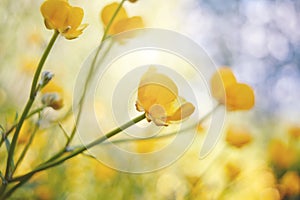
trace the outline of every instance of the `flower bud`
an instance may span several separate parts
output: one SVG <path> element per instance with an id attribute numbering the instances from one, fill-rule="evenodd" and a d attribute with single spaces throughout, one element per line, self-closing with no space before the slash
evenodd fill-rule
<path id="1" fill-rule="evenodd" d="M 58 110 L 62 108 L 63 106 L 63 99 L 57 94 L 59 93 L 47 93 L 42 96 L 42 100 L 41 100 L 43 105 L 50 107 L 51 107 L 55 110 Z"/>
<path id="2" fill-rule="evenodd" d="M 53 78 L 54 74 L 53 73 L 48 71 L 44 71 L 43 73 L 42 71 L 41 79 L 39 83 L 39 84 L 41 87 L 42 88 L 46 85 L 47 85 L 49 81 Z"/>

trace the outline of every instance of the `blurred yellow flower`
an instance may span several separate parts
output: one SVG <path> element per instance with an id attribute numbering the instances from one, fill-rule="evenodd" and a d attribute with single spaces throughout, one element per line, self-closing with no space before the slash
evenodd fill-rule
<path id="1" fill-rule="evenodd" d="M 37 186 L 33 191 L 37 198 L 41 200 L 50 200 L 54 198 L 53 195 L 54 197 L 55 192 L 47 185 L 41 185 L 37 184 Z"/>
<path id="2" fill-rule="evenodd" d="M 156 146 L 156 139 L 148 139 L 144 140 L 137 140 L 135 143 L 136 147 L 136 151 L 139 153 L 149 153 L 154 151 Z"/>
<path id="3" fill-rule="evenodd" d="M 221 68 L 212 76 L 211 81 L 211 86 L 212 96 L 221 103 L 226 105 L 227 110 L 231 111 L 238 110 L 248 110 L 252 108 L 254 106 L 255 102 L 255 98 L 253 90 L 249 85 L 237 82 L 235 77 L 233 73 L 230 68 L 226 67 L 222 67 L 224 68 Z"/>
<path id="4" fill-rule="evenodd" d="M 242 127 L 234 126 L 230 126 L 232 127 L 229 127 L 226 133 L 226 142 L 231 145 L 235 147 L 240 148 L 249 143 L 252 142 L 253 138 L 251 134 L 251 133 L 248 132 L 248 130 Z"/>
<path id="5" fill-rule="evenodd" d="M 300 138 L 300 126 L 291 126 L 288 130 L 289 137 L 290 135 L 291 137 L 296 139 L 299 138 Z"/>
<path id="6" fill-rule="evenodd" d="M 280 200 L 280 194 L 278 190 L 279 189 L 277 189 L 273 187 L 268 187 L 270 188 L 266 188 L 262 190 L 260 196 L 260 200 Z"/>
<path id="7" fill-rule="evenodd" d="M 204 127 L 202 123 L 199 123 L 196 128 L 198 134 L 199 133 L 200 134 L 201 132 L 201 134 L 205 132 L 206 131 L 206 127 Z"/>
<path id="8" fill-rule="evenodd" d="M 53 80 L 49 81 L 51 82 L 48 82 L 46 86 L 42 88 L 41 93 L 45 94 L 46 93 L 57 93 L 61 95 L 61 96 L 63 95 L 63 91 L 64 91 L 62 87 L 59 85 Z"/>
<path id="9" fill-rule="evenodd" d="M 283 195 L 292 195 L 290 196 L 296 195 L 300 195 L 300 179 L 299 174 L 295 171 L 287 171 L 283 176 L 280 181 L 280 188 L 282 189 Z"/>
<path id="10" fill-rule="evenodd" d="M 93 172 L 95 176 L 98 180 L 102 182 L 104 181 L 108 181 L 113 180 L 113 179 L 116 175 L 117 177 L 118 171 L 114 170 L 113 168 L 109 167 L 98 161 L 95 160 L 91 163 L 93 167 L 94 165 L 94 170 Z"/>
<path id="11" fill-rule="evenodd" d="M 67 0 L 46 0 L 41 6 L 41 12 L 44 18 L 45 24 L 47 28 L 51 30 L 52 29 L 56 30 L 60 33 L 67 39 L 74 39 L 78 37 L 83 31 L 86 28 L 87 24 L 81 24 L 83 17 L 84 13 L 82 8 L 78 7 L 74 7 L 69 4 Z"/>
<path id="12" fill-rule="evenodd" d="M 281 141 L 279 140 L 273 140 L 271 143 L 269 150 L 269 155 L 272 163 L 281 168 L 283 168 L 285 169 L 289 167 L 295 162 L 296 158 L 296 151 L 292 148 L 287 145 Z"/>
<path id="13" fill-rule="evenodd" d="M 25 73 L 26 74 L 31 75 L 35 72 L 36 68 L 36 67 L 38 64 L 38 60 L 37 58 L 29 57 L 23 57 L 20 62 L 21 66 L 21 71 Z"/>
<path id="14" fill-rule="evenodd" d="M 236 164 L 232 162 L 228 162 L 227 164 L 226 162 L 225 168 L 225 172 L 227 177 L 229 181 L 233 181 L 234 180 L 239 176 L 241 172 L 241 168 Z"/>
<path id="15" fill-rule="evenodd" d="M 33 30 L 28 34 L 27 39 L 28 44 L 33 45 L 41 46 L 44 42 L 41 32 L 37 30 Z"/>
<path id="16" fill-rule="evenodd" d="M 174 82 L 168 77 L 162 74 L 156 72 L 156 67 L 150 67 L 148 71 L 141 78 L 138 90 L 138 98 L 136 102 L 136 107 L 138 111 L 146 113 L 146 117 L 148 122 L 152 121 L 158 126 L 166 126 L 170 123 L 182 120 L 188 117 L 193 113 L 195 108 L 192 104 L 188 102 L 183 98 L 178 96 L 178 89 Z"/>
<path id="17" fill-rule="evenodd" d="M 122 32 L 135 29 L 142 28 L 144 27 L 144 23 L 142 18 L 140 16 L 128 17 L 126 10 L 122 7 L 121 7 L 114 20 L 111 25 L 110 29 L 108 30 L 108 34 L 113 35 L 113 34 L 117 34 Z M 119 6 L 119 3 L 115 2 L 104 7 L 101 12 L 101 18 L 103 23 L 105 27 L 107 27 L 115 12 Z"/>

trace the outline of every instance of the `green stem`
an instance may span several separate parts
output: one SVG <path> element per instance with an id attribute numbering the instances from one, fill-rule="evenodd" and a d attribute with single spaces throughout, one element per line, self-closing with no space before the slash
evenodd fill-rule
<path id="1" fill-rule="evenodd" d="M 12 127 L 4 133 L 2 139 L 1 137 L 0 146 L 1 147 L 5 139 L 6 138 L 7 138 L 12 131 L 16 128 L 17 124 L 13 124 L 15 125 L 12 125 Z M 25 119 L 25 120 L 28 119 L 34 115 L 41 112 L 44 108 L 45 110 L 45 107 L 40 107 L 42 108 L 39 108 L 33 111 L 29 114 L 27 116 Z"/>
<path id="2" fill-rule="evenodd" d="M 107 143 L 103 143 L 103 145 L 112 143 L 116 144 L 118 143 L 131 142 L 143 140 L 160 139 L 167 138 L 177 134 L 182 134 L 187 132 L 187 131 L 192 129 L 199 124 L 203 123 L 206 119 L 222 105 L 220 104 L 216 105 L 211 111 L 207 113 L 195 124 L 193 124 L 185 128 L 180 130 L 180 132 L 176 131 L 175 131 L 158 136 L 151 137 L 140 139 L 128 139 L 112 140 L 111 142 Z"/>
<path id="3" fill-rule="evenodd" d="M 24 148 L 20 156 L 15 165 L 13 172 L 14 173 L 20 164 L 23 160 L 29 148 L 33 141 L 35 135 L 39 127 L 39 125 L 36 125 L 32 133 L 28 142 Z"/>
<path id="4" fill-rule="evenodd" d="M 5 178 L 7 180 L 11 179 L 13 168 L 13 166 L 11 166 L 12 160 L 13 162 L 13 157 L 18 138 L 20 131 L 25 120 L 32 106 L 35 99 L 36 94 L 36 90 L 38 81 L 41 71 L 53 45 L 59 34 L 59 32 L 55 31 L 47 47 L 44 52 L 38 65 L 33 79 L 29 98 L 24 109 L 16 128 L 9 151 L 6 165 Z"/>
<path id="5" fill-rule="evenodd" d="M 71 158 L 97 145 L 102 143 L 117 134 L 137 123 L 142 120 L 145 119 L 145 114 L 143 114 L 122 125 L 120 127 L 116 128 L 105 135 L 90 143 L 85 146 L 83 146 L 79 147 L 68 155 L 59 159 L 55 161 L 43 164 L 38 167 L 32 171 L 24 175 L 11 179 L 10 182 L 22 181 L 23 180 L 29 177 L 30 177 L 36 173 L 58 165 Z"/>
<path id="6" fill-rule="evenodd" d="M 73 128 L 70 136 L 66 143 L 65 147 L 66 148 L 61 151 L 57 153 L 53 159 L 51 158 L 50 160 L 56 159 L 57 158 L 64 154 L 66 151 L 66 149 L 72 141 L 75 135 L 77 128 L 77 126 L 80 120 L 82 112 L 82 105 L 85 99 L 86 94 L 88 86 L 89 81 L 91 78 L 93 74 L 98 56 L 101 49 L 102 49 L 104 40 L 107 38 L 108 32 L 110 29 L 112 25 L 112 24 L 123 5 L 125 1 L 126 0 L 122 0 L 114 13 L 107 26 L 105 29 L 105 30 L 99 45 L 96 51 L 96 53 L 91 64 L 91 67 L 88 74 L 84 87 L 83 92 L 78 104 L 79 106 L 79 110 L 76 119 L 75 124 Z"/>

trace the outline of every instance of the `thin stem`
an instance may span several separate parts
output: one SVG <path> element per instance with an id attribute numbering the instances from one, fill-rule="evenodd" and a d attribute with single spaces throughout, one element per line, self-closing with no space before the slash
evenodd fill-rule
<path id="1" fill-rule="evenodd" d="M 16 127 L 16 128 L 9 151 L 6 165 L 5 178 L 7 180 L 11 178 L 13 169 L 13 166 L 11 166 L 12 160 L 13 162 L 13 157 L 18 138 L 20 131 L 25 120 L 32 106 L 35 99 L 38 80 L 42 69 L 47 58 L 59 34 L 59 32 L 55 31 L 47 47 L 44 52 L 38 65 L 33 79 L 29 98 L 24 109 L 20 119 Z"/>
<path id="2" fill-rule="evenodd" d="M 166 138 L 173 136 L 173 135 L 187 133 L 185 132 L 194 128 L 199 124 L 203 123 L 210 115 L 218 109 L 221 104 L 216 105 L 211 111 L 207 113 L 196 123 L 189 126 L 185 128 L 180 130 L 180 132 L 176 131 L 175 131 L 158 136 L 151 137 L 140 139 L 127 139 L 113 140 L 109 142 L 103 143 L 103 145 L 114 143 L 115 144 L 120 143 L 131 142 L 143 140 L 159 139 Z"/>
<path id="3" fill-rule="evenodd" d="M 11 132 L 16 128 L 17 124 L 17 123 L 13 125 L 12 125 L 10 129 L 9 129 L 4 133 L 2 139 L 1 137 L 0 146 L 1 147 L 6 137 L 8 137 Z M 28 119 L 34 115 L 41 112 L 41 111 L 47 107 L 44 106 L 42 107 L 37 109 L 28 114 L 26 118 L 25 119 L 25 120 Z"/>
<path id="4" fill-rule="evenodd" d="M 21 181 L 13 187 L 5 194 L 4 195 L 3 197 L 0 197 L 1 200 L 5 200 L 9 198 L 15 191 L 16 190 L 27 182 L 32 176 L 29 176 L 27 177 L 23 180 Z"/>
<path id="5" fill-rule="evenodd" d="M 105 30 L 99 45 L 96 51 L 96 53 L 91 64 L 91 67 L 88 74 L 84 87 L 83 92 L 78 104 L 79 106 L 79 110 L 76 119 L 75 124 L 73 128 L 70 136 L 66 143 L 65 148 L 67 148 L 72 141 L 75 135 L 77 128 L 77 126 L 80 120 L 82 112 L 82 105 L 84 101 L 86 94 L 88 86 L 89 81 L 91 78 L 93 74 L 98 56 L 101 49 L 102 49 L 104 40 L 107 38 L 108 32 L 110 29 L 112 24 L 123 5 L 125 1 L 126 0 L 122 0 L 114 13 L 107 26 L 105 29 Z M 64 153 L 65 151 L 66 150 L 62 150 L 55 156 L 58 157 Z"/>
<path id="6" fill-rule="evenodd" d="M 35 135 L 39 127 L 39 125 L 36 125 L 32 133 L 28 142 L 24 148 L 20 156 L 15 165 L 14 169 L 12 173 L 14 173 L 17 169 L 20 164 L 23 160 L 29 148 L 33 141 Z"/>
<path id="7" fill-rule="evenodd" d="M 32 171 L 24 175 L 14 178 L 9 182 L 12 182 L 21 181 L 31 176 L 36 173 L 58 165 L 71 158 L 97 145 L 102 143 L 117 134 L 137 123 L 142 120 L 145 119 L 145 114 L 143 114 L 139 116 L 124 124 L 117 128 L 116 128 L 105 135 L 90 143 L 85 146 L 82 146 L 78 148 L 72 152 L 70 154 L 55 161 L 43 164 L 38 167 Z"/>

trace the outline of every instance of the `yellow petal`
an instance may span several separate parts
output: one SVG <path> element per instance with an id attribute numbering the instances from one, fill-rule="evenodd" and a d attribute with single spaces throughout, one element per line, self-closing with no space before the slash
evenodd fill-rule
<path id="1" fill-rule="evenodd" d="M 135 29 L 142 28 L 144 27 L 144 23 L 142 18 L 139 16 L 135 16 L 130 18 L 125 18 L 115 23 L 113 27 L 113 33 L 115 34 Z"/>
<path id="2" fill-rule="evenodd" d="M 239 148 L 251 142 L 253 138 L 251 134 L 246 130 L 244 128 L 236 127 L 230 127 L 227 132 L 226 135 L 226 142 L 231 145 Z"/>
<path id="3" fill-rule="evenodd" d="M 184 104 L 174 112 L 172 116 L 168 117 L 168 121 L 179 121 L 184 119 L 188 117 L 194 112 L 195 108 L 192 103 L 188 103 L 190 102 Z"/>
<path id="4" fill-rule="evenodd" d="M 281 185 L 282 188 L 287 195 L 293 196 L 293 195 L 295 196 L 300 194 L 300 178 L 297 171 L 287 171 L 283 176 L 280 181 Z"/>
<path id="5" fill-rule="evenodd" d="M 70 28 L 68 29 L 72 29 L 76 30 L 80 25 L 82 21 L 84 14 L 83 9 L 79 7 L 70 7 L 70 8 L 67 18 L 65 22 L 65 26 L 68 27 Z"/>
<path id="6" fill-rule="evenodd" d="M 273 140 L 270 145 L 269 150 L 269 156 L 271 160 L 272 164 L 273 164 L 277 167 L 281 168 L 282 169 L 286 169 L 293 165 L 297 159 L 297 153 L 295 149 L 293 147 L 289 146 L 281 141 L 282 140 Z"/>
<path id="7" fill-rule="evenodd" d="M 89 25 L 87 24 L 81 24 L 78 28 L 74 30 L 75 29 L 71 29 L 65 33 L 63 33 L 63 34 L 65 38 L 70 40 L 73 39 L 77 38 L 78 36 L 82 34 L 83 30 Z"/>
<path id="8" fill-rule="evenodd" d="M 55 29 L 60 30 L 65 28 L 65 22 L 67 19 L 70 7 L 68 3 L 66 1 L 60 0 L 49 0 L 47 1 L 46 1 L 42 4 L 40 9 L 43 16 L 45 20 L 46 27 L 49 29 Z"/>
<path id="9" fill-rule="evenodd" d="M 222 67 L 224 68 L 221 68 L 212 76 L 211 81 L 211 88 L 212 96 L 222 103 L 225 103 L 225 91 L 226 87 L 227 87 L 235 83 L 236 83 L 236 79 L 231 69 L 227 67 Z"/>
<path id="10" fill-rule="evenodd" d="M 103 8 L 101 14 L 101 18 L 104 25 L 106 27 L 113 16 L 115 12 L 119 6 L 119 3 L 115 2 L 113 3 L 108 5 Z M 128 18 L 126 10 L 122 7 L 121 7 L 113 22 L 111 27 L 113 27 L 115 23 L 125 18 Z M 112 28 L 109 32 L 111 34 L 113 34 Z"/>
<path id="11" fill-rule="evenodd" d="M 232 85 L 231 85 L 226 88 L 226 104 L 227 110 L 231 111 L 236 110 L 247 110 L 251 109 L 254 105 L 255 101 L 254 93 L 251 87 L 245 84 L 237 83 Z"/>
<path id="12" fill-rule="evenodd" d="M 155 104 L 164 105 L 173 101 L 173 100 L 177 98 L 178 93 L 178 89 L 174 82 L 169 78 L 163 74 L 157 73 L 155 68 L 150 68 L 142 77 L 139 85 L 138 92 L 138 103 L 144 110 L 149 111 L 150 107 Z"/>

